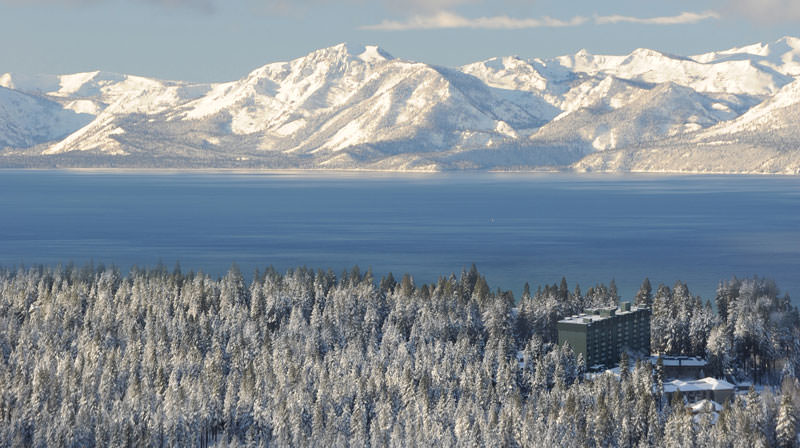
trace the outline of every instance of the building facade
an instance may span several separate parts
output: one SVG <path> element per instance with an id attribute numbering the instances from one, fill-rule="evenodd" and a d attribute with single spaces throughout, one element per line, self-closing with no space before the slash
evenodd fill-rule
<path id="1" fill-rule="evenodd" d="M 623 352 L 637 352 L 643 355 L 649 355 L 650 349 L 650 310 L 646 308 L 631 307 L 630 302 L 622 302 L 619 307 L 607 308 L 589 309 L 584 313 L 561 320 L 557 323 L 558 337 L 559 344 L 569 343 L 576 355 L 582 352 L 587 366 L 594 371 L 603 367 L 612 367 L 618 363 Z"/>
<path id="2" fill-rule="evenodd" d="M 698 357 L 680 356 L 656 355 L 650 357 L 650 361 L 654 367 L 658 364 L 658 359 L 661 359 L 665 378 L 676 379 L 697 379 L 704 378 L 707 367 L 707 360 Z"/>

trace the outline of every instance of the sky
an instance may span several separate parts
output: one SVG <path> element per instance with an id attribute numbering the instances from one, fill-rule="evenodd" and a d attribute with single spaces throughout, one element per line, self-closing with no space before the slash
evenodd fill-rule
<path id="1" fill-rule="evenodd" d="M 102 70 L 160 78 L 205 82 L 234 80 L 267 63 L 289 60 L 341 42 L 378 45 L 396 57 L 446 66 L 456 66 L 497 56 L 552 57 L 584 49 L 597 54 L 623 54 L 642 47 L 685 56 L 760 42 L 771 42 L 787 35 L 800 37 L 800 0 L 354 0 L 0 0 L 0 73 L 67 73 Z"/>

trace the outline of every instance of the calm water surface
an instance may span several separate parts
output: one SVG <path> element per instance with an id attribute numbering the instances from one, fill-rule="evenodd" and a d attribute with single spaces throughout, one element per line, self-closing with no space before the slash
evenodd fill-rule
<path id="1" fill-rule="evenodd" d="M 519 292 L 526 281 L 534 285 L 557 282 L 565 274 L 571 288 L 579 281 L 584 291 L 592 284 L 615 279 L 624 297 L 630 298 L 646 275 L 654 285 L 684 280 L 693 292 L 712 299 L 718 281 L 734 276 L 760 275 L 775 278 L 782 290 L 800 300 L 800 178 L 781 177 L 619 176 L 466 173 L 426 175 L 171 173 L 120 173 L 49 171 L 0 171 L 0 265 L 56 264 L 69 261 L 114 264 L 126 271 L 130 266 L 181 263 L 184 270 L 201 270 L 215 276 L 223 274 L 235 261 L 245 273 L 270 265 L 282 270 L 301 265 L 338 271 L 358 264 L 363 270 L 371 266 L 376 274 L 411 272 L 417 282 L 429 282 L 475 263 L 493 286 Z"/>

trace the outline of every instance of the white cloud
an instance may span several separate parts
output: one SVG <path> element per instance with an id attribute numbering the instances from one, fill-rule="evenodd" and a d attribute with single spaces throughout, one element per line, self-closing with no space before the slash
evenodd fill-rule
<path id="1" fill-rule="evenodd" d="M 516 29 L 546 27 L 558 27 L 575 26 L 585 23 L 588 19 L 584 17 L 577 16 L 567 21 L 555 19 L 548 17 L 521 19 L 502 16 L 471 18 L 467 18 L 457 14 L 442 11 L 432 15 L 416 15 L 405 21 L 395 21 L 385 20 L 379 24 L 365 26 L 361 29 L 372 30 L 393 31 L 433 29 L 471 28 L 480 29 Z"/>
<path id="2" fill-rule="evenodd" d="M 463 28 L 484 29 L 504 29 L 508 30 L 550 27 L 572 27 L 592 23 L 600 25 L 623 23 L 630 23 L 656 25 L 690 24 L 712 19 L 718 19 L 719 15 L 712 11 L 700 13 L 684 12 L 679 15 L 647 18 L 641 18 L 617 15 L 605 16 L 596 16 L 590 19 L 582 16 L 576 16 L 568 20 L 555 19 L 547 16 L 539 18 L 514 18 L 507 16 L 468 18 L 454 13 L 442 11 L 431 15 L 416 15 L 404 21 L 385 20 L 378 24 L 363 26 L 364 30 L 393 31 L 443 29 Z"/>
<path id="3" fill-rule="evenodd" d="M 684 12 L 675 16 L 667 16 L 647 18 L 642 18 L 618 15 L 602 16 L 596 16 L 593 21 L 598 24 L 606 24 L 629 23 L 640 24 L 663 25 L 691 24 L 711 19 L 719 19 L 720 15 L 713 11 L 707 11 L 702 13 Z"/>

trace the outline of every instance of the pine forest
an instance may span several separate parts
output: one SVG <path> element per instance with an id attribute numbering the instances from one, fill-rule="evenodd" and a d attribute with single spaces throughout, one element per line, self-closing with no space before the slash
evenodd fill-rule
<path id="1" fill-rule="evenodd" d="M 652 352 L 700 356 L 708 361 L 708 376 L 731 378 L 754 385 L 726 403 L 713 422 L 709 416 L 695 418 L 680 399 L 664 399 L 662 367 L 646 361 L 620 363 L 619 374 L 589 372 L 584 358 L 558 342 L 556 321 L 591 307 L 615 305 L 620 301 L 614 281 L 585 288 L 562 281 L 532 289 L 526 286 L 520 298 L 508 291 L 493 290 L 474 266 L 430 284 L 416 284 L 411 276 L 375 278 L 357 267 L 342 273 L 304 268 L 243 275 L 235 265 L 221 278 L 161 266 L 124 273 L 114 267 L 71 266 L 0 269 L 0 445 L 37 447 L 142 446 L 337 446 L 626 447 L 716 447 L 797 446 L 797 421 L 800 408 L 800 316 L 788 297 L 769 278 L 732 279 L 720 282 L 715 298 L 699 298 L 683 283 L 655 286 L 645 279 L 633 302 L 650 307 Z"/>

